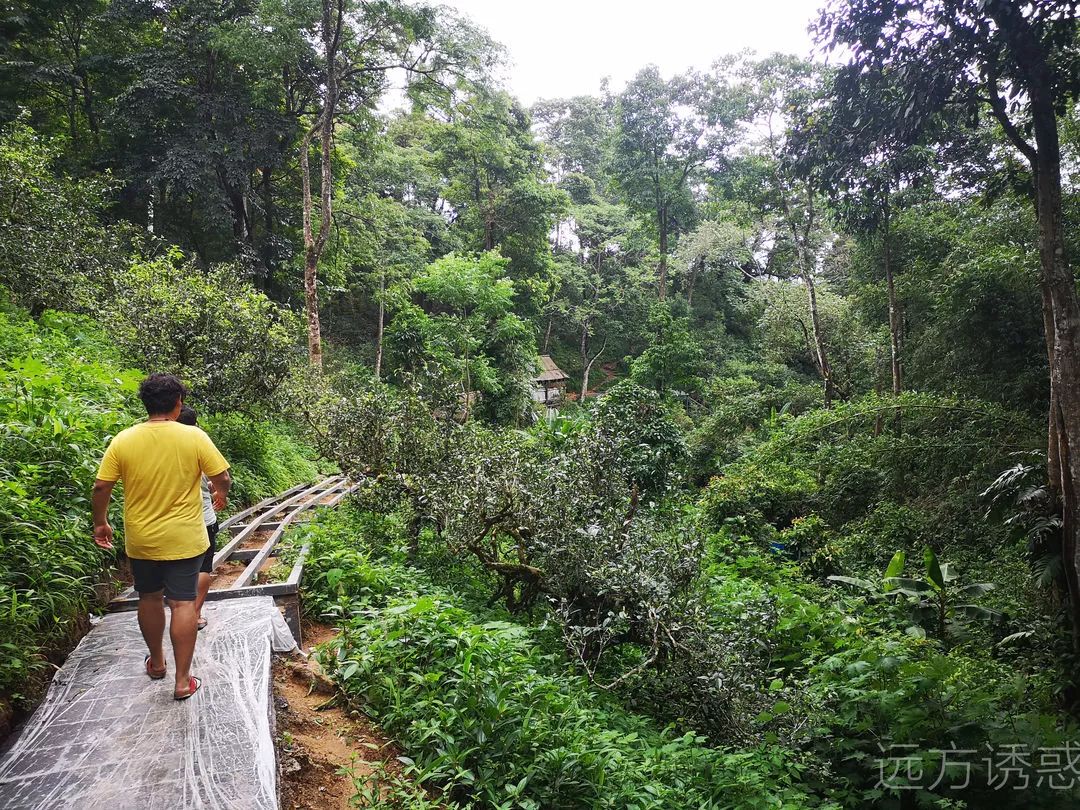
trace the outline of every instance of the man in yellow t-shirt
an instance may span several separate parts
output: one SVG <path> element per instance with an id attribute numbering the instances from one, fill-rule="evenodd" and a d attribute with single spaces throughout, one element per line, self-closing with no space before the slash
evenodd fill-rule
<path id="1" fill-rule="evenodd" d="M 164 597 L 168 599 L 171 612 L 170 633 L 176 664 L 174 699 L 186 700 L 200 688 L 201 680 L 189 674 L 197 635 L 195 602 L 198 574 L 208 543 L 203 517 L 200 482 L 204 473 L 214 486 L 214 509 L 224 509 L 230 484 L 229 465 L 208 436 L 198 428 L 176 423 L 187 391 L 178 378 L 169 374 L 153 374 L 140 384 L 139 395 L 148 412 L 148 419 L 119 433 L 109 445 L 100 464 L 93 490 L 94 541 L 102 548 L 112 548 L 113 529 L 108 521 L 108 508 L 114 484 L 119 480 L 124 484 L 125 545 L 139 597 L 138 622 L 150 654 L 143 660 L 147 676 L 162 680 L 167 673 L 162 641 L 165 627 Z"/>

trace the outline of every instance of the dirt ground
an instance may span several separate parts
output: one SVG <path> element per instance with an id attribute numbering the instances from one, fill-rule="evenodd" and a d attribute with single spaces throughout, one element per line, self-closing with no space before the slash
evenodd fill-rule
<path id="1" fill-rule="evenodd" d="M 369 762 L 395 761 L 400 752 L 369 719 L 357 712 L 349 712 L 333 701 L 334 687 L 321 675 L 315 663 L 279 657 L 275 662 L 273 675 L 277 718 L 282 810 L 341 810 L 356 806 L 349 802 L 355 794 L 353 775 L 360 777 L 372 771 Z M 316 645 L 333 637 L 335 629 L 319 624 L 304 624 L 304 649 L 309 652 Z"/>

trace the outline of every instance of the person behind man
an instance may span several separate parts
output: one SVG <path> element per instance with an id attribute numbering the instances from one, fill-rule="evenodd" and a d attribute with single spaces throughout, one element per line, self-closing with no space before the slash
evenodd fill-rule
<path id="1" fill-rule="evenodd" d="M 149 652 L 143 661 L 147 676 L 158 681 L 167 675 L 163 646 L 165 619 L 163 598 L 168 598 L 171 611 L 170 633 L 175 659 L 174 700 L 186 700 L 201 688 L 201 680 L 190 673 L 197 634 L 195 602 L 199 570 L 208 544 L 200 494 L 201 475 L 207 475 L 214 489 L 214 507 L 224 509 L 231 481 L 227 462 L 203 430 L 177 423 L 186 391 L 179 379 L 171 374 L 152 374 L 141 383 L 138 395 L 147 409 L 148 419 L 119 433 L 108 446 L 99 468 L 93 490 L 94 542 L 102 548 L 112 548 L 113 530 L 108 521 L 108 508 L 115 482 L 124 483 L 125 545 L 139 597 L 138 622 Z"/>
<path id="2" fill-rule="evenodd" d="M 213 559 L 216 552 L 216 539 L 219 529 L 218 521 L 209 487 L 209 481 L 205 474 L 201 476 L 201 493 L 203 516 L 209 542 L 209 547 L 203 556 L 202 563 L 198 577 L 197 592 L 195 603 L 198 630 L 204 629 L 208 623 L 201 613 L 210 587 L 213 568 Z M 197 411 L 185 403 L 182 407 L 177 421 L 181 424 L 197 427 Z"/>

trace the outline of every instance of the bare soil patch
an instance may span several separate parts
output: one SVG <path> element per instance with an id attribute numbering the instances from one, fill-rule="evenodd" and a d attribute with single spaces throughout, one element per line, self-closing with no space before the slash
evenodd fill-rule
<path id="1" fill-rule="evenodd" d="M 240 561 L 226 561 L 217 567 L 211 575 L 211 590 L 219 590 L 228 588 L 240 577 L 246 567 L 247 563 Z"/>
<path id="2" fill-rule="evenodd" d="M 366 716 L 343 707 L 334 700 L 335 690 L 314 662 L 277 659 L 273 671 L 277 719 L 282 810 L 342 810 L 356 806 L 349 803 L 355 794 L 354 778 L 371 773 L 373 763 L 385 761 L 395 764 L 400 751 Z M 335 629 L 315 622 L 304 626 L 304 646 L 307 651 L 337 634 Z"/>

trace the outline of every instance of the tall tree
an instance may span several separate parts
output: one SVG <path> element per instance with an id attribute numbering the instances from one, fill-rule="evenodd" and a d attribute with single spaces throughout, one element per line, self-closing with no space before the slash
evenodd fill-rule
<path id="1" fill-rule="evenodd" d="M 448 120 L 445 125 L 432 127 L 430 145 L 445 183 L 434 192 L 449 205 L 453 228 L 459 231 L 468 250 L 497 250 L 509 260 L 509 273 L 518 283 L 524 298 L 519 304 L 534 311 L 541 307 L 542 288 L 550 273 L 550 233 L 564 213 L 568 201 L 564 192 L 547 182 L 542 149 L 533 132 L 528 112 L 509 95 L 486 87 L 480 87 L 441 110 Z"/>
<path id="2" fill-rule="evenodd" d="M 211 0 L 179 0 L 150 4 L 132 0 L 116 0 L 102 23 L 130 32 L 109 57 L 126 66 L 125 82 L 108 101 L 106 124 L 114 142 L 104 147 L 128 186 L 123 199 L 126 215 L 197 254 L 206 263 L 253 253 L 262 221 L 256 215 L 255 183 L 262 170 L 280 170 L 292 148 L 296 131 L 295 123 L 280 103 L 281 81 L 271 36 L 248 3 L 222 3 Z"/>
<path id="3" fill-rule="evenodd" d="M 790 115 L 813 99 L 820 76 L 819 71 L 809 63 L 794 57 L 777 55 L 751 66 L 750 75 L 755 86 L 751 104 L 757 121 L 764 133 L 762 152 L 772 172 L 771 184 L 761 200 L 776 216 L 778 244 L 789 246 L 793 255 L 793 266 L 806 291 L 812 328 L 813 353 L 818 371 L 822 379 L 826 407 L 836 398 L 837 393 L 823 320 L 819 312 L 817 280 L 823 255 L 832 241 L 813 168 L 793 166 L 789 159 L 788 142 Z"/>
<path id="4" fill-rule="evenodd" d="M 453 392 L 467 422 L 475 409 L 492 421 L 518 423 L 525 417 L 529 404 L 530 375 L 536 356 L 535 338 L 528 323 L 514 313 L 514 283 L 506 277 L 507 260 L 492 251 L 474 256 L 450 254 L 430 263 L 416 278 L 401 284 L 394 294 L 395 309 L 388 336 L 397 375 L 427 375 L 441 394 Z"/>
<path id="5" fill-rule="evenodd" d="M 1080 93 L 1080 48 L 1077 0 L 932 0 L 917 5 L 899 0 L 864 0 L 860 2 L 832 2 L 823 12 L 817 27 L 819 38 L 850 53 L 849 63 L 841 68 L 836 80 L 837 110 L 851 125 L 852 138 L 871 150 L 886 130 L 911 145 L 931 135 L 945 110 L 963 110 L 973 119 L 992 115 L 1009 143 L 1028 163 L 1039 237 L 1040 274 L 1047 353 L 1050 366 L 1050 410 L 1048 422 L 1048 477 L 1050 488 L 1061 499 L 1063 554 L 1069 589 L 1074 646 L 1080 651 L 1080 317 L 1075 278 L 1066 253 L 1062 222 L 1061 148 L 1058 117 Z M 892 97 L 875 93 L 882 82 L 893 77 L 901 92 Z M 953 145 L 968 137 L 964 131 L 948 130 L 939 141 Z"/>
<path id="6" fill-rule="evenodd" d="M 402 71 L 413 85 L 464 79 L 474 74 L 474 69 L 493 57 L 494 47 L 475 28 L 451 16 L 443 9 L 430 6 L 414 6 L 399 2 L 368 3 L 357 0 L 320 0 L 318 17 L 308 21 L 309 38 L 317 44 L 317 57 L 310 85 L 316 88 L 308 126 L 299 142 L 303 225 L 305 306 L 307 311 L 309 360 L 314 367 L 322 365 L 322 344 L 318 305 L 318 266 L 330 235 L 333 215 L 333 147 L 336 128 L 342 119 L 373 108 L 387 88 L 391 71 Z M 314 200 L 310 163 L 312 150 L 319 156 L 319 193 L 317 209 Z M 414 94 L 424 91 L 413 87 Z"/>
<path id="7" fill-rule="evenodd" d="M 102 113 L 97 83 L 108 60 L 102 55 L 106 4 L 105 0 L 18 0 L 7 4 L 0 14 L 4 33 L 0 35 L 0 50 L 3 54 L 0 70 L 0 116 L 14 117 L 23 104 L 31 109 L 35 126 L 47 133 L 64 133 L 71 148 L 72 158 L 94 157 L 99 141 Z"/>
<path id="8" fill-rule="evenodd" d="M 665 81 L 656 66 L 649 66 L 638 73 L 619 96 L 615 106 L 616 127 L 612 157 L 613 173 L 617 184 L 629 205 L 639 213 L 651 218 L 656 229 L 659 247 L 657 288 L 660 299 L 666 296 L 670 238 L 673 232 L 693 225 L 694 204 L 691 182 L 698 171 L 707 166 L 716 166 L 738 134 L 737 124 L 741 111 L 738 97 L 719 70 L 715 76 L 691 72 Z"/>
<path id="9" fill-rule="evenodd" d="M 548 149 L 548 158 L 557 181 L 572 173 L 583 174 L 600 187 L 607 182 L 608 153 L 613 131 L 612 106 L 609 99 L 590 96 L 577 96 L 565 99 L 550 99 L 538 101 L 532 108 L 532 119 Z"/>

